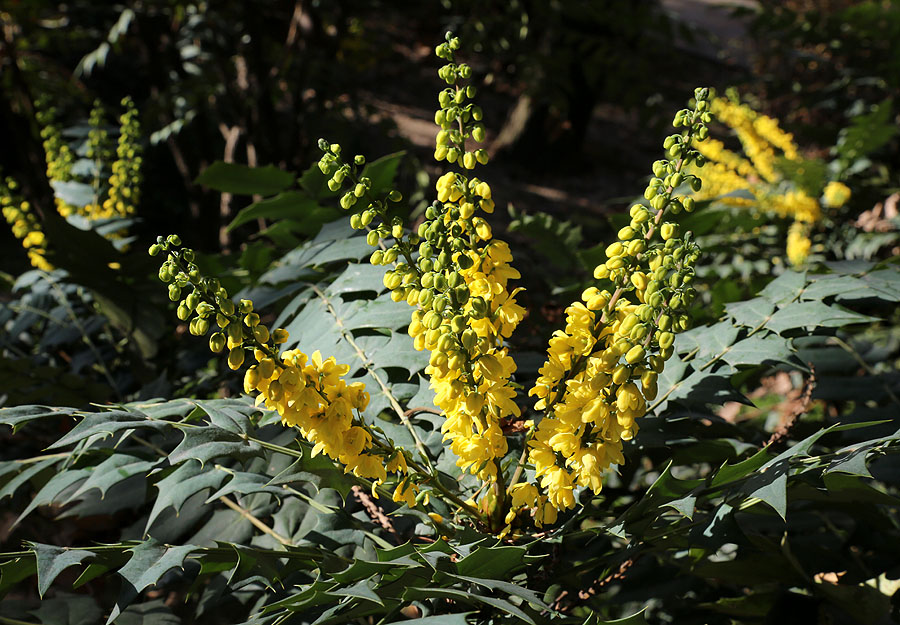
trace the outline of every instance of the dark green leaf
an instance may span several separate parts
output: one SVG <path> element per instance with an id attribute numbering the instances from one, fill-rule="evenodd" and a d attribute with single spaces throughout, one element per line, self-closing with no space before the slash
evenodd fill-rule
<path id="1" fill-rule="evenodd" d="M 303 192 L 297 191 L 286 191 L 274 197 L 256 202 L 242 209 L 228 226 L 228 230 L 230 231 L 248 222 L 260 219 L 279 221 L 287 219 L 299 222 L 314 221 L 319 225 L 338 216 L 333 209 L 322 207 L 318 205 L 317 201 Z"/>
<path id="2" fill-rule="evenodd" d="M 745 301 L 726 304 L 725 309 L 727 313 L 734 319 L 735 323 L 751 328 L 755 328 L 765 324 L 765 323 L 775 310 L 775 305 L 770 301 L 761 297 Z"/>
<path id="3" fill-rule="evenodd" d="M 800 296 L 807 283 L 806 274 L 793 271 L 786 271 L 766 286 L 760 293 L 761 296 L 776 304 L 784 304 L 793 300 Z"/>
<path id="4" fill-rule="evenodd" d="M 733 366 L 746 365 L 754 366 L 771 362 L 788 362 L 792 353 L 787 340 L 775 335 L 761 336 L 757 334 L 739 341 L 732 345 L 723 353 L 722 360 Z"/>
<path id="5" fill-rule="evenodd" d="M 96 435 L 110 436 L 120 431 L 145 428 L 157 430 L 164 430 L 172 425 L 164 421 L 153 420 L 137 414 L 116 410 L 115 411 L 86 414 L 82 420 L 67 434 L 51 445 L 48 449 L 54 449 L 72 444 Z"/>
<path id="6" fill-rule="evenodd" d="M 296 176 L 270 165 L 263 167 L 254 167 L 220 161 L 216 161 L 202 172 L 198 177 L 195 182 L 221 192 L 242 195 L 273 195 L 285 190 L 293 184 Z"/>
<path id="7" fill-rule="evenodd" d="M 837 305 L 827 305 L 820 301 L 793 303 L 778 310 L 767 323 L 766 327 L 772 331 L 780 333 L 786 330 L 801 328 L 813 330 L 819 327 L 840 327 L 851 324 L 875 321 L 877 318 L 853 312 Z"/>
<path id="8" fill-rule="evenodd" d="M 457 562 L 457 570 L 460 575 L 482 578 L 500 578 L 508 575 L 522 564 L 527 548 L 518 546 L 497 546 L 493 547 L 478 547 L 471 553 Z"/>
<path id="9" fill-rule="evenodd" d="M 151 539 L 142 543 L 131 550 L 132 556 L 124 566 L 118 570 L 118 574 L 123 578 L 123 586 L 118 599 L 107 621 L 107 625 L 113 622 L 122 610 L 127 606 L 145 589 L 156 584 L 163 575 L 174 568 L 183 568 L 184 561 L 197 547 L 193 545 L 185 545 L 173 547 L 168 547 L 157 543 Z"/>
<path id="10" fill-rule="evenodd" d="M 159 492 L 149 516 L 144 530 L 145 534 L 149 531 L 155 519 L 168 507 L 172 507 L 177 514 L 187 500 L 197 493 L 210 488 L 218 488 L 227 476 L 226 472 L 215 470 L 204 470 L 197 461 L 190 461 L 183 464 L 170 474 L 158 482 L 156 486 Z"/>
<path id="11" fill-rule="evenodd" d="M 406 153 L 403 151 L 389 154 L 367 164 L 364 169 L 361 175 L 371 179 L 371 192 L 375 195 L 379 195 L 391 189 L 399 166 Z"/>
<path id="12" fill-rule="evenodd" d="M 90 550 L 72 549 L 37 543 L 27 543 L 29 547 L 35 554 L 38 580 L 38 592 L 42 598 L 58 575 L 71 566 L 80 564 L 87 558 L 94 555 Z"/>
<path id="13" fill-rule="evenodd" d="M 177 448 L 170 453 L 169 461 L 174 464 L 190 459 L 198 460 L 203 464 L 214 458 L 225 456 L 236 458 L 245 458 L 257 455 L 262 455 L 262 448 L 256 443 L 247 440 L 240 435 L 213 425 L 202 427 L 192 427 L 183 429 L 184 438 Z"/>

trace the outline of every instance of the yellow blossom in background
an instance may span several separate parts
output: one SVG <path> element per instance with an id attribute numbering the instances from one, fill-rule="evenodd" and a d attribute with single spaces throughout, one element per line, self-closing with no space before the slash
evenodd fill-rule
<path id="1" fill-rule="evenodd" d="M 787 256 L 792 264 L 801 264 L 809 257 L 811 227 L 823 218 L 822 207 L 838 208 L 846 203 L 850 196 L 850 188 L 838 181 L 831 181 L 825 186 L 821 201 L 799 188 L 785 188 L 786 181 L 777 168 L 778 159 L 800 163 L 801 156 L 791 134 L 782 130 L 775 119 L 761 114 L 731 97 L 716 97 L 711 102 L 711 109 L 718 119 L 733 131 L 741 144 L 745 157 L 727 149 L 722 142 L 710 137 L 697 143 L 697 148 L 707 161 L 702 192 L 694 194 L 696 200 L 715 200 L 729 205 L 741 207 L 758 207 L 762 210 L 792 221 L 787 238 Z"/>
<path id="2" fill-rule="evenodd" d="M 790 225 L 788 230 L 786 252 L 789 261 L 794 265 L 801 265 L 807 260 L 811 246 L 811 241 L 808 235 L 808 225 L 800 221 L 796 221 Z"/>
<path id="3" fill-rule="evenodd" d="M 851 189 L 846 185 L 837 181 L 831 181 L 826 186 L 823 193 L 823 203 L 830 208 L 839 208 L 845 204 L 849 199 L 851 195 Z"/>
<path id="4" fill-rule="evenodd" d="M 37 217 L 33 212 L 29 202 L 23 199 L 18 192 L 18 184 L 13 178 L 0 179 L 0 210 L 10 226 L 14 236 L 20 240 L 32 265 L 36 268 L 45 271 L 52 271 L 53 267 L 46 257 L 46 239 Z"/>

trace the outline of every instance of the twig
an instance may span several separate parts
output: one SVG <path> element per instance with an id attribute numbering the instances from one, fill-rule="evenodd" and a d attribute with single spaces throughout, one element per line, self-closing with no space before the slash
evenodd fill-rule
<path id="1" fill-rule="evenodd" d="M 805 381 L 802 395 L 796 401 L 794 405 L 785 416 L 782 423 L 772 434 L 765 446 L 767 446 L 779 444 L 787 439 L 795 425 L 799 422 L 799 417 L 808 411 L 811 401 L 811 396 L 816 384 L 816 377 L 815 368 L 812 363 L 808 363 L 812 374 Z"/>
<path id="2" fill-rule="evenodd" d="M 616 581 L 620 581 L 624 579 L 628 571 L 634 564 L 636 558 L 629 558 L 621 564 L 617 570 L 598 580 L 586 589 L 580 590 L 577 595 L 577 599 L 572 597 L 564 606 L 563 601 L 570 593 L 566 590 L 562 591 L 551 606 L 555 611 L 564 612 L 574 607 L 577 602 L 583 602 L 587 601 L 598 594 L 603 588 Z"/>
<path id="3" fill-rule="evenodd" d="M 370 495 L 364 491 L 361 487 L 355 485 L 350 488 L 354 496 L 362 505 L 373 521 L 392 534 L 397 535 L 397 532 L 390 519 L 384 512 L 382 508 L 375 503 Z"/>
<path id="4" fill-rule="evenodd" d="M 290 540 L 280 535 L 242 506 L 225 496 L 222 496 L 217 499 L 222 502 L 227 506 L 238 513 L 261 531 L 269 535 L 282 544 L 286 546 L 294 546 Z"/>

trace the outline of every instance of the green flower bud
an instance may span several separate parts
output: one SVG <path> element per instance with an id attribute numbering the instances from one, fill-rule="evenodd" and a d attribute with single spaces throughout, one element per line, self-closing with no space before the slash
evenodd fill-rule
<path id="1" fill-rule="evenodd" d="M 674 339 L 674 334 L 666 331 L 662 331 L 657 333 L 657 340 L 659 345 L 661 349 L 666 349 L 672 346 Z"/>
<path id="2" fill-rule="evenodd" d="M 209 341 L 209 346 L 211 351 L 215 353 L 221 352 L 225 348 L 226 344 L 226 338 L 224 334 L 220 332 L 216 332 L 211 335 Z"/>
<path id="3" fill-rule="evenodd" d="M 617 234 L 617 238 L 621 241 L 626 241 L 631 239 L 636 235 L 635 229 L 629 226 L 625 226 L 619 230 Z"/>
<path id="4" fill-rule="evenodd" d="M 672 319 L 668 314 L 664 314 L 660 316 L 658 322 L 658 326 L 660 330 L 667 331 L 671 329 L 672 323 Z"/>
<path id="5" fill-rule="evenodd" d="M 667 242 L 672 239 L 678 235 L 678 224 L 670 222 L 665 222 L 667 223 L 663 223 L 660 229 L 660 233 L 663 240 Z"/>
<path id="6" fill-rule="evenodd" d="M 640 345 L 635 345 L 625 354 L 625 359 L 628 364 L 634 364 L 644 359 L 645 353 L 645 349 Z"/>

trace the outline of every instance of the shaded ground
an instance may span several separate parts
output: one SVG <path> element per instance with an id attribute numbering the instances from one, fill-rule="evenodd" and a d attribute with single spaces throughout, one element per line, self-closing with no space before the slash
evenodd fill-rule
<path id="1" fill-rule="evenodd" d="M 662 138 L 668 133 L 668 121 L 674 111 L 683 106 L 697 85 L 706 84 L 722 88 L 738 80 L 747 69 L 751 45 L 742 18 L 733 14 L 732 7 L 752 8 L 756 4 L 751 0 L 665 0 L 662 4 L 670 17 L 690 30 L 693 36 L 681 38 L 677 45 L 684 55 L 684 63 L 693 65 L 690 85 L 686 82 L 678 92 L 684 95 L 680 101 L 664 102 L 657 93 L 648 104 L 655 113 L 650 119 L 642 119 L 637 111 L 601 103 L 593 111 L 584 143 L 583 160 L 569 171 L 523 170 L 520 162 L 510 162 L 502 153 L 478 174 L 491 182 L 501 210 L 509 203 L 524 211 L 542 211 L 589 226 L 603 223 L 603 216 L 620 209 L 641 191 L 652 161 L 659 157 Z M 418 158 L 432 177 L 442 171 L 432 158 L 434 130 L 432 96 L 442 86 L 434 75 L 435 63 L 430 44 L 405 42 L 398 45 L 416 70 L 399 78 L 409 87 L 386 93 L 370 93 L 364 98 L 373 108 L 393 120 L 400 135 L 411 143 Z M 498 151 L 498 133 L 509 133 L 516 101 L 515 94 L 507 94 L 508 98 L 484 107 L 496 117 L 486 118 L 488 126 L 487 150 L 494 156 Z M 421 84 L 434 83 L 433 90 L 423 90 Z"/>

